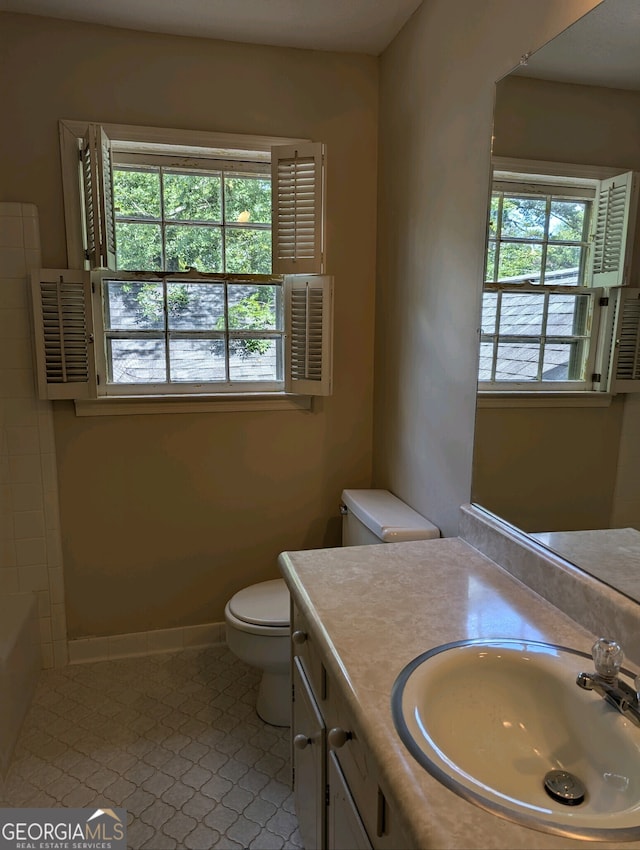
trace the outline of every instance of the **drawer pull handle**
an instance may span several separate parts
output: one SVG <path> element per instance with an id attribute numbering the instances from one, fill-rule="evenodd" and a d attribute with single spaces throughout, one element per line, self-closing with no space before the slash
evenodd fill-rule
<path id="1" fill-rule="evenodd" d="M 307 634 L 302 630 L 297 629 L 292 634 L 292 641 L 297 644 L 303 644 L 307 639 Z"/>
<path id="2" fill-rule="evenodd" d="M 312 739 L 303 734 L 298 734 L 294 736 L 293 743 L 296 748 L 301 750 L 305 748 L 312 743 Z"/>
<path id="3" fill-rule="evenodd" d="M 341 748 L 345 743 L 353 738 L 352 732 L 346 731 L 339 727 L 333 727 L 328 734 L 328 740 L 331 747 L 335 749 Z"/>

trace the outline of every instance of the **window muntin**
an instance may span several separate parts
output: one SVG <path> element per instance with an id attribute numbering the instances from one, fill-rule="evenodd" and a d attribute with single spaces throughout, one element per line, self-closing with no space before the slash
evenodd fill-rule
<path id="1" fill-rule="evenodd" d="M 157 392 L 161 384 L 163 392 L 206 392 L 213 384 L 217 392 L 274 389 L 282 386 L 284 356 L 282 286 L 280 281 L 241 280 L 210 277 L 181 279 L 179 275 L 168 275 L 127 277 L 120 274 L 103 273 L 99 283 L 104 330 L 104 351 L 107 394 Z"/>
<path id="2" fill-rule="evenodd" d="M 547 186 L 542 183 L 520 183 L 495 180 L 490 204 L 480 346 L 479 379 L 482 388 L 518 389 L 586 389 L 593 355 L 590 341 L 596 307 L 594 290 L 589 289 L 587 279 L 589 242 L 594 190 L 587 187 Z"/>

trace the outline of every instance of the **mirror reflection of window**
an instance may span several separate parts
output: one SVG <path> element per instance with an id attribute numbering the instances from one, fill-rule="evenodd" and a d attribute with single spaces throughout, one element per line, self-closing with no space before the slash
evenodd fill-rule
<path id="1" fill-rule="evenodd" d="M 593 294 L 567 291 L 566 287 L 581 289 L 584 285 L 589 232 L 594 191 L 589 199 L 573 198 L 567 190 L 560 194 L 539 194 L 539 188 L 515 193 L 497 183 L 492 194 L 486 265 L 479 380 L 483 382 L 534 382 L 570 381 L 585 382 L 589 343 L 588 328 L 593 312 Z M 535 286 L 539 292 L 529 291 Z"/>
<path id="2" fill-rule="evenodd" d="M 552 174 L 526 174 L 527 162 L 522 162 L 522 171 L 507 173 L 495 171 L 489 212 L 479 367 L 480 390 L 583 390 L 606 389 L 605 380 L 596 379 L 609 352 L 598 346 L 600 321 L 616 321 L 613 310 L 601 317 L 603 290 L 599 287 L 601 258 L 621 255 L 628 238 L 625 222 L 634 210 L 635 198 L 627 189 L 627 174 L 616 179 L 615 213 L 610 214 L 609 182 L 560 174 L 562 166 L 555 166 Z M 604 248 L 599 254 L 598 245 L 604 240 Z M 604 226 L 610 217 L 612 228 Z"/>

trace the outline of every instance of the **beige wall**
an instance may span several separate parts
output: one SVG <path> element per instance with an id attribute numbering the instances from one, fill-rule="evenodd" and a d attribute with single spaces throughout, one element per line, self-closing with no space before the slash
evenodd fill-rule
<path id="1" fill-rule="evenodd" d="M 512 76 L 498 82 L 496 89 L 494 135 L 494 155 L 625 168 L 638 167 L 640 154 L 640 96 L 638 92 L 591 86 L 569 84 Z"/>
<path id="2" fill-rule="evenodd" d="M 617 396 L 610 407 L 584 408 L 563 407 L 551 408 L 479 408 L 476 424 L 472 498 L 476 502 L 528 532 L 587 529 L 608 527 L 613 504 L 619 436 L 624 408 L 623 398 Z"/>
<path id="3" fill-rule="evenodd" d="M 307 138 L 328 144 L 328 268 L 335 276 L 335 389 L 333 397 L 317 402 L 313 412 L 267 412 L 77 418 L 70 402 L 55 403 L 55 423 L 69 636 L 113 634 L 222 620 L 225 600 L 242 585 L 277 576 L 276 557 L 281 550 L 339 544 L 338 504 L 341 488 L 370 486 L 372 459 L 372 395 L 377 153 L 377 59 L 363 56 L 271 48 L 141 33 L 20 15 L 0 15 L 1 111 L 5 131 L 0 136 L 0 200 L 31 201 L 39 207 L 44 265 L 66 265 L 57 122 L 61 118 Z"/>
<path id="4" fill-rule="evenodd" d="M 387 486 L 449 534 L 457 534 L 459 507 L 470 495 L 478 347 L 478 329 L 489 175 L 494 83 L 518 64 L 522 55 L 540 46 L 598 3 L 586 0 L 427 0 L 385 53 L 381 60 L 378 274 L 377 298 L 374 478 L 379 485 Z"/>
<path id="5" fill-rule="evenodd" d="M 636 434 L 640 425 L 640 406 L 619 395 L 610 407 L 479 409 L 477 418 L 472 499 L 528 531 L 606 528 L 611 524 L 636 525 L 640 520 L 640 497 L 637 453 L 632 440 L 619 441 L 623 422 L 626 435 Z M 494 153 L 501 156 L 616 167 L 621 170 L 640 169 L 640 93 L 511 77 L 497 85 L 494 133 Z M 636 262 L 630 284 L 638 286 L 638 266 Z"/>
<path id="6" fill-rule="evenodd" d="M 535 48 L 597 3 L 585 0 L 428 0 L 381 58 L 245 46 L 124 31 L 9 14 L 2 15 L 0 30 L 3 87 L 0 111 L 11 131 L 0 134 L 1 199 L 31 201 L 39 207 L 44 264 L 66 263 L 56 124 L 62 118 L 304 137 L 325 141 L 329 150 L 329 267 L 336 277 L 336 393 L 310 413 L 233 413 L 77 419 L 71 403 L 56 404 L 55 419 L 70 637 L 107 634 L 220 620 L 225 600 L 238 586 L 276 574 L 275 558 L 279 550 L 338 543 L 337 502 L 342 486 L 369 486 L 372 472 L 372 389 L 378 103 L 377 73 L 380 66 L 379 261 L 376 292 L 377 305 L 375 478 L 437 523 L 446 535 L 457 533 L 458 507 L 470 494 L 478 323 L 494 81 L 514 67 L 523 53 Z"/>
<path id="7" fill-rule="evenodd" d="M 637 437 L 640 430 L 640 393 L 624 396 L 624 411 L 620 437 L 616 479 L 610 524 L 612 528 L 631 527 L 640 530 L 640 442 Z"/>

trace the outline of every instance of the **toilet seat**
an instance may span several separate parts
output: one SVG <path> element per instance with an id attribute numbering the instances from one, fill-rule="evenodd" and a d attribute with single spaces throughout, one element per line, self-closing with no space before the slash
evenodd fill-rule
<path id="1" fill-rule="evenodd" d="M 284 634 L 289 632 L 290 603 L 290 597 L 288 589 L 283 579 L 276 579 L 252 585 L 237 592 L 228 602 L 225 611 L 239 629 L 255 633 Z"/>

